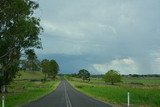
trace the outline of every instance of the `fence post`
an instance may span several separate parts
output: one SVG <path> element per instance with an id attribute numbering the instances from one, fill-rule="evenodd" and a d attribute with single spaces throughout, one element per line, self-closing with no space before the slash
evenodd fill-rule
<path id="1" fill-rule="evenodd" d="M 129 91 L 127 95 L 128 97 L 127 96 L 128 107 L 129 107 L 130 103 L 130 95 Z"/>
<path id="2" fill-rule="evenodd" d="M 4 105 L 4 99 L 5 101 L 4 96 L 3 94 L 2 99 L 2 107 L 6 107 Z"/>
<path id="3" fill-rule="evenodd" d="M 5 99 L 4 95 L 5 91 L 5 85 L 4 85 L 2 86 L 1 86 L 2 98 L 2 107 L 5 107 Z"/>

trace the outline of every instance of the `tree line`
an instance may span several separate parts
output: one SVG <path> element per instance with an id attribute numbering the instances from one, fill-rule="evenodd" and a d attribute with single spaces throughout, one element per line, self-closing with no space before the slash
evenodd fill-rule
<path id="1" fill-rule="evenodd" d="M 41 61 L 36 58 L 38 57 L 33 57 L 31 58 L 28 59 L 28 58 L 25 60 L 21 60 L 20 67 L 19 65 L 19 70 L 22 70 L 28 72 L 26 71 L 31 72 L 35 72 L 39 71 L 37 72 L 42 72 L 45 76 L 44 75 L 44 80 L 47 80 L 47 78 L 55 79 L 59 71 L 59 66 L 57 62 L 55 61 L 57 60 L 51 59 L 52 60 L 44 59 Z M 36 54 L 31 54 L 34 55 Z"/>
<path id="2" fill-rule="evenodd" d="M 49 78 L 55 79 L 57 74 L 58 74 L 59 70 L 59 66 L 57 62 L 55 61 L 57 60 L 51 59 L 53 60 L 44 59 L 41 61 L 40 62 L 37 58 L 37 55 L 35 54 L 33 50 L 29 50 L 25 52 L 26 54 L 26 58 L 28 58 L 20 61 L 20 67 L 19 65 L 20 70 L 28 71 L 33 72 L 38 71 L 42 71 L 45 75 L 44 80 L 48 80 L 46 79 Z"/>

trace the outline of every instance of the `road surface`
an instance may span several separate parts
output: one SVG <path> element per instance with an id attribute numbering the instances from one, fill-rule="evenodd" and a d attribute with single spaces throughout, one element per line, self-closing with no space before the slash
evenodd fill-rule
<path id="1" fill-rule="evenodd" d="M 55 91 L 44 97 L 36 101 L 32 102 L 31 103 L 24 106 L 22 107 L 111 107 L 111 105 L 106 104 L 102 102 L 96 100 L 81 93 L 74 89 L 66 80 L 62 80 L 62 81 Z"/>

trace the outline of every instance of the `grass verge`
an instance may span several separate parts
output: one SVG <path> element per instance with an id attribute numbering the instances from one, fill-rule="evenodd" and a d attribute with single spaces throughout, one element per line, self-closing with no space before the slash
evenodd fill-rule
<path id="1" fill-rule="evenodd" d="M 28 78 L 24 78 L 28 80 L 21 80 L 17 79 L 11 83 L 8 87 L 9 93 L 5 93 L 5 107 L 21 107 L 21 106 L 30 102 L 38 99 L 50 93 L 55 90 L 58 85 L 59 85 L 60 81 L 60 79 L 56 79 L 55 81 L 45 81 L 47 82 L 35 81 L 31 82 Z M 32 75 L 30 74 L 24 74 L 28 76 L 28 75 L 35 76 L 36 76 L 40 79 L 41 75 L 42 74 L 38 73 L 38 77 L 37 74 L 33 73 Z M 3 95 L 1 94 L 0 94 L 1 97 Z M 25 77 L 27 76 L 22 76 Z M 1 107 L 1 103 L 0 106 Z"/>
<path id="2" fill-rule="evenodd" d="M 127 94 L 128 90 L 130 92 L 130 96 L 131 100 L 130 99 L 131 105 L 131 106 L 136 107 L 159 107 L 160 105 L 160 89 L 159 87 L 155 88 L 149 87 L 134 87 L 126 85 L 124 86 L 123 84 L 122 86 L 120 85 L 116 86 L 118 85 L 101 85 L 95 84 L 91 82 L 92 83 L 86 83 L 78 81 L 74 81 L 74 79 L 69 80 L 69 81 L 72 85 L 74 87 L 81 92 L 82 92 L 94 98 L 98 99 L 102 101 L 111 103 L 117 106 L 126 106 L 127 104 Z"/>

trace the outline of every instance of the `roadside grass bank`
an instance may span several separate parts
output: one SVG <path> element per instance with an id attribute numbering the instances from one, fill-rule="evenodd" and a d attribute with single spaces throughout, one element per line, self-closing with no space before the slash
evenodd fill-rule
<path id="1" fill-rule="evenodd" d="M 147 83 L 146 85 L 132 84 L 124 82 L 125 83 L 119 83 L 115 85 L 109 85 L 105 84 L 99 79 L 92 78 L 91 81 L 92 82 L 86 83 L 88 82 L 84 82 L 80 79 L 70 77 L 66 79 L 72 84 L 73 88 L 74 87 L 81 92 L 94 98 L 98 99 L 107 103 L 107 102 L 112 104 L 116 106 L 126 106 L 127 104 L 127 92 L 130 92 L 130 99 L 131 107 L 159 107 L 160 105 L 160 85 L 155 85 Z M 134 82 L 132 81 L 131 81 L 129 82 Z M 138 83 L 138 81 L 135 82 Z M 157 83 L 155 84 L 160 84 L 158 83 Z M 128 79 L 130 79 L 129 77 Z"/>
<path id="2" fill-rule="evenodd" d="M 58 85 L 59 85 L 60 81 L 60 79 L 59 78 L 55 80 L 56 81 L 51 80 L 44 82 L 40 80 L 44 78 L 44 75 L 40 72 L 25 72 L 21 71 L 22 76 L 20 78 L 18 77 L 8 86 L 8 90 L 9 92 L 4 94 L 5 96 L 5 107 L 21 107 L 21 106 L 30 102 L 38 99 L 46 95 L 55 90 Z M 35 79 L 37 81 L 31 81 Z M 1 97 L 3 95 L 1 94 L 0 94 Z"/>

